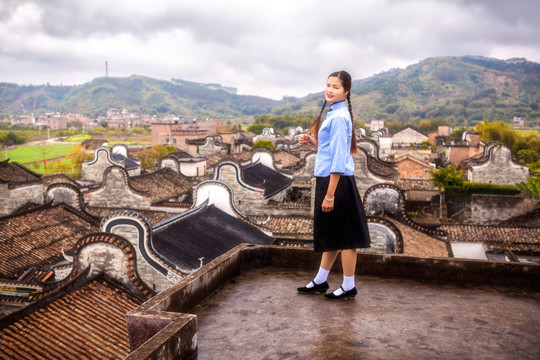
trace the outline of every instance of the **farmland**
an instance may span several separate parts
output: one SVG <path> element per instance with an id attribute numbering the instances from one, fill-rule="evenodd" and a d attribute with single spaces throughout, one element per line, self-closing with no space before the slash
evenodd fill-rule
<path id="1" fill-rule="evenodd" d="M 67 152 L 75 148 L 77 146 L 72 144 L 52 145 L 43 144 L 45 145 L 23 145 L 11 150 L 2 150 L 0 158 L 2 161 L 8 158 L 13 162 L 17 162 L 21 164 L 26 164 L 33 163 L 47 159 L 51 159 L 64 158 Z"/>

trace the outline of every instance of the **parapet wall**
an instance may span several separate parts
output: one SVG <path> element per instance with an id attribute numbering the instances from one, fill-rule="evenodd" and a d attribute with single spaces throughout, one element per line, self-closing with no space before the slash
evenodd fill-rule
<path id="1" fill-rule="evenodd" d="M 197 333 L 196 316 L 188 313 L 197 305 L 217 290 L 242 272 L 263 267 L 317 271 L 321 255 L 307 249 L 289 248 L 274 246 L 258 246 L 245 244 L 240 245 L 212 261 L 177 284 L 157 295 L 127 315 L 128 330 L 132 352 L 126 359 L 162 359 L 193 358 L 197 357 Z M 360 253 L 358 257 L 356 274 L 361 275 L 414 279 L 427 281 L 495 285 L 540 289 L 540 264 L 531 264 L 439 258 L 423 258 L 398 255 Z M 335 269 L 340 271 L 340 264 L 336 261 Z"/>

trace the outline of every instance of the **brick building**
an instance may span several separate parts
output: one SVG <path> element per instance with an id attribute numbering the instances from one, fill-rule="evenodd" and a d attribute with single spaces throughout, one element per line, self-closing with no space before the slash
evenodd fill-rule
<path id="1" fill-rule="evenodd" d="M 188 151 L 189 147 L 185 140 L 204 139 L 210 134 L 210 130 L 209 130 L 194 126 L 189 127 L 181 124 L 171 123 L 152 123 L 152 145 L 172 145 L 184 151 Z"/>

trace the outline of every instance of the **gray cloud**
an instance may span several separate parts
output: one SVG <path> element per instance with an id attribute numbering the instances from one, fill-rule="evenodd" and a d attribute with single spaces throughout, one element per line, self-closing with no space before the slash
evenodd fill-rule
<path id="1" fill-rule="evenodd" d="M 160 1 L 100 0 L 79 1 L 63 0 L 2 0 L 0 7 L 0 80 L 21 83 L 82 83 L 104 74 L 104 62 L 109 61 L 110 76 L 126 76 L 138 74 L 164 79 L 177 78 L 201 82 L 217 82 L 238 88 L 240 92 L 278 98 L 284 95 L 302 96 L 320 90 L 325 76 L 336 69 L 346 68 L 357 80 L 396 67 L 404 67 L 427 57 L 447 55 L 479 55 L 503 58 L 525 57 L 533 61 L 540 61 L 540 23 L 536 18 L 540 10 L 540 2 L 533 0 L 408 0 L 404 1 L 384 0 L 338 0 L 330 1 L 313 0 L 295 1 L 277 0 L 266 2 L 243 0 Z"/>

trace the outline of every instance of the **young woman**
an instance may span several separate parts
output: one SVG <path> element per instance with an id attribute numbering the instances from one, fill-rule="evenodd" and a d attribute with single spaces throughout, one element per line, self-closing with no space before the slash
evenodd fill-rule
<path id="1" fill-rule="evenodd" d="M 350 98 L 352 81 L 350 76 L 345 70 L 329 74 L 324 93 L 325 100 L 319 115 L 307 132 L 300 137 L 300 144 L 310 143 L 318 148 L 315 165 L 314 175 L 316 179 L 314 219 L 314 252 L 323 252 L 319 269 L 315 278 L 305 286 L 297 289 L 301 294 L 324 293 L 328 290 L 327 276 L 340 251 L 343 270 L 343 283 L 339 288 L 325 297 L 331 300 L 342 300 L 354 298 L 357 293 L 354 279 L 357 255 L 357 248 L 370 247 L 370 240 L 366 218 L 354 177 L 354 162 L 352 157 L 358 150 L 354 132 L 352 108 Z M 328 102 L 330 109 L 325 120 L 321 124 L 321 116 Z"/>

